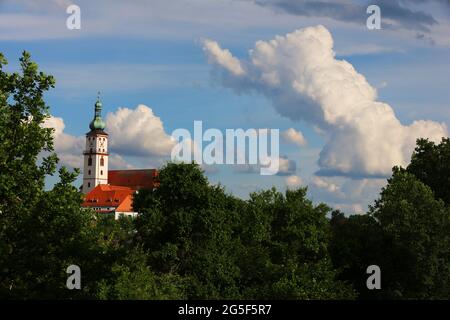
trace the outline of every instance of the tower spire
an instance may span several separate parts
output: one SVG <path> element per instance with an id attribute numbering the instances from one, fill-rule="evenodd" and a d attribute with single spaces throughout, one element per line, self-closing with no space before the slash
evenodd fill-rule
<path id="1" fill-rule="evenodd" d="M 86 135 L 86 147 L 84 153 L 83 187 L 82 188 L 83 192 L 87 194 L 92 190 L 99 185 L 108 183 L 108 135 L 104 130 L 106 125 L 101 116 L 102 106 L 100 98 L 100 92 L 98 92 L 97 99 L 95 103 L 95 112 L 94 117 L 89 126 L 91 130 Z"/>
<path id="2" fill-rule="evenodd" d="M 102 106 L 102 104 L 100 100 L 100 91 L 98 91 L 97 98 L 97 100 L 95 104 L 95 114 L 94 118 L 91 122 L 89 126 L 92 131 L 97 130 L 101 130 L 103 131 L 105 129 L 106 125 L 101 116 Z"/>

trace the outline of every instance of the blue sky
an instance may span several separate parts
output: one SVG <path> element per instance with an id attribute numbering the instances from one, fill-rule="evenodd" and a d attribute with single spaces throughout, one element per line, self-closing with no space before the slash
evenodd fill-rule
<path id="1" fill-rule="evenodd" d="M 52 115 L 64 120 L 65 145 L 60 151 L 75 156 L 78 148 L 69 146 L 88 131 L 97 91 L 101 91 L 104 115 L 115 114 L 120 107 L 135 110 L 139 104 L 147 105 L 162 123 L 164 132 L 169 135 L 177 128 L 193 129 L 193 120 L 202 120 L 205 128 L 217 128 L 223 131 L 228 128 L 277 128 L 283 131 L 289 128 L 302 132 L 308 144 L 301 146 L 281 141 L 279 154 L 296 163 L 296 171 L 280 176 L 261 176 L 256 173 L 243 173 L 230 166 L 220 166 L 207 172 L 211 182 L 224 184 L 229 191 L 245 198 L 250 192 L 275 186 L 283 190 L 287 187 L 287 176 L 298 176 L 304 186 L 308 185 L 313 201 L 324 201 L 349 213 L 361 213 L 375 199 L 386 178 L 347 174 L 332 176 L 317 176 L 319 154 L 329 138 L 319 133 L 313 122 L 282 116 L 264 89 L 254 87 L 250 93 L 238 94 L 233 85 L 226 85 L 211 73 L 223 67 L 212 64 L 205 54 L 203 38 L 215 41 L 240 61 L 248 61 L 248 52 L 258 40 L 267 41 L 309 26 L 323 25 L 332 35 L 337 60 L 347 60 L 377 91 L 377 100 L 389 104 L 402 124 L 408 125 L 417 120 L 430 120 L 450 126 L 450 28 L 450 5 L 444 1 L 432 1 L 427 4 L 417 1 L 379 1 L 384 29 L 369 31 L 365 25 L 366 14 L 357 8 L 366 6 L 365 1 L 325 1 L 333 10 L 318 9 L 308 1 L 194 0 L 156 1 L 74 1 L 81 9 L 82 30 L 67 30 L 65 9 L 72 1 L 49 1 L 0 1 L 0 50 L 10 62 L 9 70 L 15 70 L 21 51 L 27 50 L 44 71 L 55 76 L 57 85 L 47 96 Z M 141 168 L 157 166 L 168 159 L 149 147 L 148 156 L 135 156 L 125 151 L 117 152 L 123 164 Z"/>

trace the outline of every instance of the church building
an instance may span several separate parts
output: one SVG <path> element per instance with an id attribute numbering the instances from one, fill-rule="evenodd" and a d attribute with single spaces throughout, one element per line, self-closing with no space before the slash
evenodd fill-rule
<path id="1" fill-rule="evenodd" d="M 158 174 L 156 169 L 122 170 L 109 170 L 108 165 L 108 135 L 105 131 L 106 125 L 101 116 L 102 105 L 98 98 L 95 107 L 95 115 L 89 126 L 90 130 L 86 135 L 86 142 L 84 154 L 84 160 L 83 183 L 80 190 L 86 195 L 82 206 L 91 208 L 99 213 L 113 215 L 117 220 L 120 215 L 131 216 L 138 215 L 132 208 L 133 195 L 143 188 L 155 188 L 158 184 L 157 180 Z"/>

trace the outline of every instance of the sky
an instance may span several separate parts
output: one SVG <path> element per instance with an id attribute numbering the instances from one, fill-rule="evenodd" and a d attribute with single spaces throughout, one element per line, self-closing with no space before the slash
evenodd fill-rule
<path id="1" fill-rule="evenodd" d="M 56 87 L 45 95 L 53 117 L 45 124 L 55 128 L 55 147 L 63 166 L 82 167 L 84 138 L 93 115 L 97 91 L 101 92 L 104 117 L 110 137 L 110 167 L 117 169 L 161 167 L 169 158 L 174 143 L 170 136 L 174 130 L 184 128 L 193 133 L 194 121 L 202 120 L 204 129 L 280 129 L 280 173 L 266 177 L 250 166 L 217 165 L 203 167 L 211 183 L 221 183 L 229 192 L 246 199 L 249 193 L 274 186 L 281 190 L 307 186 L 310 198 L 315 202 L 324 202 L 349 214 L 363 214 L 377 197 L 394 165 L 407 165 L 417 137 L 427 137 L 436 142 L 448 134 L 450 116 L 450 0 L 333 1 L 279 0 L 132 0 L 128 1 L 0 0 L 0 50 L 10 62 L 6 70 L 18 71 L 18 60 L 23 50 L 29 51 L 42 70 L 56 78 Z M 370 30 L 366 25 L 367 7 L 373 3 L 380 7 L 381 29 Z M 81 29 L 69 30 L 65 24 L 69 14 L 65 10 L 72 4 L 78 5 L 81 13 Z M 49 188 L 56 178 L 49 178 L 47 184 Z"/>

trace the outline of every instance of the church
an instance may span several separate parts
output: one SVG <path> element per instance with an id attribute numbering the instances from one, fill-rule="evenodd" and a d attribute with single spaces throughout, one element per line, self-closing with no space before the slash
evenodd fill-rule
<path id="1" fill-rule="evenodd" d="M 134 212 L 132 205 L 133 199 L 133 195 L 141 189 L 150 189 L 158 186 L 158 173 L 156 169 L 122 170 L 108 170 L 108 135 L 105 130 L 106 124 L 103 120 L 101 115 L 102 105 L 98 97 L 95 106 L 95 115 L 89 126 L 90 130 L 86 135 L 86 140 L 85 151 L 83 152 L 84 158 L 83 183 L 80 190 L 86 195 L 82 206 L 103 214 L 112 215 L 117 219 L 121 216 L 136 216 L 138 212 Z"/>

